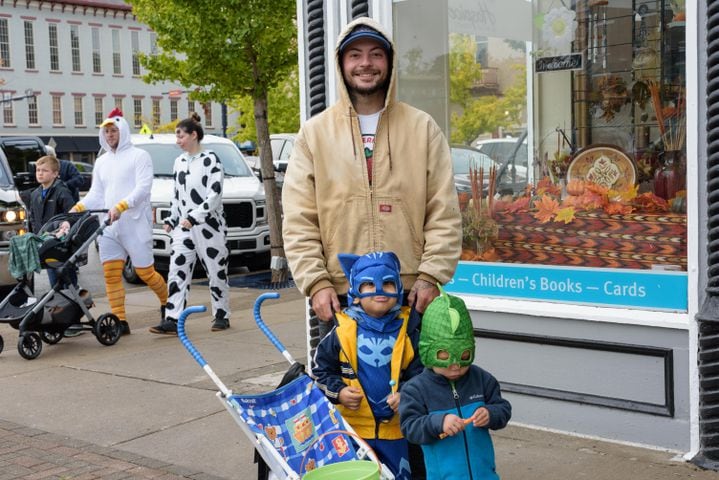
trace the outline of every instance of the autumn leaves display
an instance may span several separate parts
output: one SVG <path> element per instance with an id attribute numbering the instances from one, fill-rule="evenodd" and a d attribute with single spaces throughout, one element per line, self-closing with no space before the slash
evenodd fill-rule
<path id="1" fill-rule="evenodd" d="M 527 263 L 572 264 L 589 266 L 647 268 L 652 264 L 662 262 L 664 257 L 671 258 L 673 263 L 681 264 L 682 250 L 685 246 L 685 216 L 672 214 L 672 203 L 650 192 L 639 193 L 639 185 L 632 185 L 620 191 L 610 189 L 585 180 L 574 179 L 567 183 L 565 191 L 546 177 L 535 185 L 530 185 L 516 198 L 506 197 L 494 200 L 491 204 L 483 203 L 483 215 L 487 220 L 480 225 L 497 229 L 490 246 L 483 242 L 482 248 L 477 248 L 472 240 L 473 228 L 466 221 L 475 214 L 463 214 L 464 246 L 461 260 L 474 261 L 523 261 Z M 471 208 L 474 202 L 468 202 L 465 211 Z M 574 232 L 575 228 L 585 232 L 580 235 Z M 665 246 L 661 238 L 668 235 Z M 592 227 L 595 223 L 598 227 L 595 232 Z"/>
<path id="2" fill-rule="evenodd" d="M 638 194 L 639 186 L 634 184 L 621 191 L 613 190 L 588 181 L 577 179 L 571 180 L 566 187 L 566 195 L 562 198 L 561 187 L 552 183 L 549 178 L 544 177 L 535 187 L 528 185 L 523 195 L 516 199 L 509 201 L 498 200 L 495 204 L 497 211 L 510 213 L 525 212 L 531 212 L 533 217 L 540 223 L 555 222 L 569 223 L 573 221 L 577 212 L 584 211 L 602 211 L 608 215 L 627 214 L 635 212 L 650 213 L 661 213 L 670 211 L 670 203 L 650 192 Z"/>

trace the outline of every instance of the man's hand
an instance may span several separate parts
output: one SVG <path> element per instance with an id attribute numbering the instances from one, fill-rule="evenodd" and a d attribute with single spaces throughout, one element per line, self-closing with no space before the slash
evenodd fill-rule
<path id="1" fill-rule="evenodd" d="M 355 410 L 359 409 L 360 404 L 363 397 L 360 388 L 348 386 L 341 389 L 339 393 L 339 401 L 342 405 L 351 410 Z"/>
<path id="2" fill-rule="evenodd" d="M 170 233 L 172 231 L 172 227 L 170 225 L 166 224 L 164 224 L 163 229 L 166 233 Z"/>
<path id="3" fill-rule="evenodd" d="M 119 211 L 116 207 L 112 207 L 109 211 L 108 214 L 108 218 L 109 216 L 110 223 L 114 223 L 116 221 L 120 218 L 122 212 Z"/>
<path id="4" fill-rule="evenodd" d="M 335 312 L 338 312 L 342 309 L 336 292 L 331 286 L 317 291 L 311 298 L 311 305 L 312 309 L 320 320 L 325 322 L 329 322 L 333 320 Z"/>
<path id="5" fill-rule="evenodd" d="M 422 314 L 433 299 L 440 295 L 437 286 L 425 280 L 417 279 L 411 289 L 408 299 L 409 305 L 414 307 L 418 313 Z"/>

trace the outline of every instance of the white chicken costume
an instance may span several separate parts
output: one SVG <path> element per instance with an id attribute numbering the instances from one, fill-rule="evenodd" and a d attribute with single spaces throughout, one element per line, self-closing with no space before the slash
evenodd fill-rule
<path id="1" fill-rule="evenodd" d="M 120 110 L 115 108 L 103 122 L 99 134 L 99 142 L 105 152 L 97 159 L 93 172 L 92 185 L 87 195 L 73 207 L 75 211 L 102 209 L 114 210 L 120 216 L 106 229 L 98 240 L 100 257 L 103 267 L 107 294 L 112 312 L 121 320 L 125 333 L 129 333 L 129 326 L 126 321 L 125 306 L 125 292 L 122 282 L 122 270 L 128 255 L 138 275 L 154 292 L 160 301 L 163 317 L 167 296 L 167 287 L 163 278 L 155 271 L 152 250 L 152 225 L 150 195 L 153 178 L 152 160 L 148 152 L 134 146 L 130 139 L 130 129 Z M 119 132 L 119 140 L 114 148 L 108 143 L 107 132 L 116 128 Z"/>

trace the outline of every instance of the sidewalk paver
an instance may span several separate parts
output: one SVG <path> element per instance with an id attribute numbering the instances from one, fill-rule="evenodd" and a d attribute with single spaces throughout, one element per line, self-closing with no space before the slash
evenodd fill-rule
<path id="1" fill-rule="evenodd" d="M 5 349 L 0 356 L 0 480 L 32 479 L 91 480 L 135 479 L 254 480 L 253 447 L 215 396 L 217 388 L 174 337 L 151 335 L 146 329 L 158 322 L 157 300 L 148 288 L 128 289 L 127 310 L 133 333 L 111 347 L 101 346 L 91 334 L 63 340 L 56 345 L 45 345 L 42 354 L 32 362 L 22 359 L 14 348 L 18 332 L 0 323 L 0 333 L 5 337 Z M 511 425 L 507 428 L 493 433 L 499 474 L 503 480 L 719 480 L 719 473 L 701 470 L 682 460 L 678 453 L 595 440 Z M 231 288 L 232 328 L 222 332 L 210 332 L 210 312 L 189 317 L 187 325 L 188 336 L 223 382 L 237 393 L 257 393 L 272 390 L 289 365 L 255 326 L 252 316 L 253 301 L 264 290 Z M 304 319 L 305 300 L 295 288 L 281 289 L 281 298 L 263 303 L 263 318 L 298 361 L 305 362 L 306 350 Z M 210 305 L 206 287 L 199 285 L 192 289 L 188 303 Z M 109 309 L 105 298 L 96 295 L 95 316 Z"/>

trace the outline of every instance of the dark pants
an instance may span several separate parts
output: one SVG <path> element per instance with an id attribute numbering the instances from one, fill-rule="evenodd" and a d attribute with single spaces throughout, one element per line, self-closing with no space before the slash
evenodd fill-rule
<path id="1" fill-rule="evenodd" d="M 53 268 L 47 268 L 47 272 L 50 286 L 54 287 L 59 280 L 57 270 Z M 74 268 L 66 274 L 71 285 L 78 287 L 77 274 Z M 67 287 L 67 280 L 60 286 L 63 288 Z"/>

